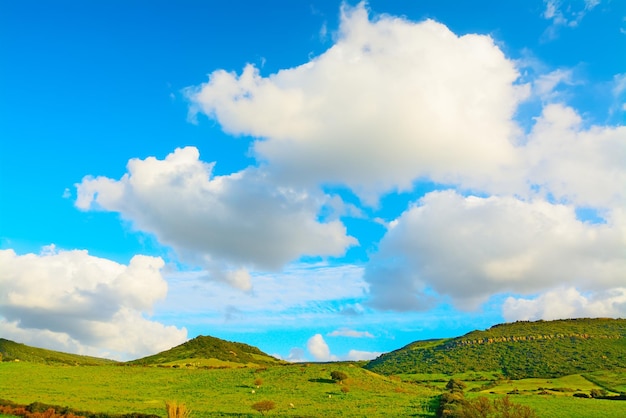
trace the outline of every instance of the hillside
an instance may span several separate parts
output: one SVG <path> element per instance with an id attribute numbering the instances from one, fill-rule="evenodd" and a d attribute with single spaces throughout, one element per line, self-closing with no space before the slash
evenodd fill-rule
<path id="1" fill-rule="evenodd" d="M 6 339 L 0 338 L 0 352 L 2 361 L 16 361 L 36 363 L 51 364 L 84 365 L 94 365 L 115 364 L 115 361 L 106 359 L 65 353 L 56 351 L 33 347 Z"/>
<path id="2" fill-rule="evenodd" d="M 171 349 L 163 352 L 126 363 L 132 365 L 181 365 L 190 364 L 202 366 L 220 366 L 227 367 L 232 366 L 236 367 L 247 364 L 262 365 L 266 365 L 281 364 L 282 362 L 272 357 L 255 347 L 241 343 L 226 341 L 218 338 L 207 336 L 200 336 L 193 339 Z"/>
<path id="3" fill-rule="evenodd" d="M 499 371 L 507 377 L 516 379 L 530 377 L 554 377 L 603 370 L 626 370 L 626 319 L 571 319 L 565 320 L 530 322 L 526 321 L 497 325 L 485 331 L 473 331 L 463 336 L 455 338 L 414 342 L 400 349 L 382 355 L 365 366 L 369 370 L 383 374 L 438 373 L 452 374 L 470 371 Z"/>

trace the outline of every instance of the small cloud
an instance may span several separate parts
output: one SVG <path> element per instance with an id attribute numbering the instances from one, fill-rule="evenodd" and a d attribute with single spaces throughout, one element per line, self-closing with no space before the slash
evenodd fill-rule
<path id="1" fill-rule="evenodd" d="M 63 198 L 67 199 L 72 197 L 71 192 L 69 188 L 65 188 L 65 189 L 62 196 Z"/>
<path id="2" fill-rule="evenodd" d="M 277 354 L 273 354 L 274 357 L 290 362 L 296 363 L 298 362 L 302 362 L 306 361 L 305 350 L 302 350 L 304 349 L 297 347 L 293 347 L 290 351 L 288 356 L 284 358 L 281 355 Z"/>
<path id="3" fill-rule="evenodd" d="M 374 352 L 354 350 L 350 350 L 347 356 L 346 360 L 352 361 L 369 360 L 376 358 L 382 354 L 384 353 L 380 352 Z"/>
<path id="4" fill-rule="evenodd" d="M 600 0 L 585 0 L 582 9 L 577 9 L 568 3 L 566 8 L 561 0 L 544 0 L 545 8 L 542 14 L 542 17 L 547 20 L 551 20 L 552 22 L 551 26 L 546 29 L 543 36 L 545 40 L 554 40 L 557 36 L 557 29 L 560 27 L 566 27 L 575 28 L 580 24 L 584 16 L 600 4 Z"/>
<path id="5" fill-rule="evenodd" d="M 307 341 L 307 349 L 316 361 L 334 361 L 338 360 L 337 356 L 331 354 L 329 347 L 325 341 L 321 334 L 316 334 Z"/>
<path id="6" fill-rule="evenodd" d="M 353 304 L 349 304 L 342 307 L 340 311 L 340 314 L 350 316 L 364 315 L 365 310 L 361 304 L 357 303 Z"/>
<path id="7" fill-rule="evenodd" d="M 358 331 L 346 328 L 342 328 L 333 331 L 326 335 L 333 337 L 340 337 L 361 338 L 375 338 L 372 334 L 366 331 Z"/>

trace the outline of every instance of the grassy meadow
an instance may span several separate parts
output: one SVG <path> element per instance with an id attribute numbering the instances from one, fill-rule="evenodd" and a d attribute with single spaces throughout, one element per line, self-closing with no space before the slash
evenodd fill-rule
<path id="1" fill-rule="evenodd" d="M 38 402 L 71 407 L 75 409 L 116 414 L 135 412 L 165 416 L 165 401 L 172 400 L 185 404 L 192 412 L 192 417 L 247 416 L 261 416 L 251 408 L 254 403 L 264 400 L 275 401 L 276 408 L 264 414 L 268 416 L 329 417 L 384 417 L 399 416 L 434 417 L 438 396 L 451 376 L 440 374 L 422 374 L 385 377 L 361 368 L 359 364 L 345 363 L 277 365 L 268 367 L 207 369 L 202 367 L 146 367 L 113 365 L 85 366 L 50 365 L 21 362 L 0 362 L 0 398 L 23 404 Z M 598 372 L 591 374 L 591 380 L 580 375 L 549 379 L 493 380 L 500 374 L 470 372 L 453 376 L 465 382 L 467 397 L 485 396 L 492 398 L 509 395 L 513 401 L 533 408 L 539 417 L 626 417 L 626 402 L 572 397 L 575 392 L 589 393 L 593 388 L 620 392 L 626 381 L 626 373 L 612 372 Z M 331 381 L 331 371 L 343 371 L 349 378 L 342 384 Z"/>
<path id="2" fill-rule="evenodd" d="M 433 416 L 428 405 L 440 391 L 384 377 L 350 364 L 320 364 L 276 366 L 258 369 L 242 368 L 214 369 L 111 366 L 65 366 L 0 362 L 0 398 L 8 399 L 18 403 L 27 404 L 35 401 L 71 407 L 75 409 L 112 413 L 138 412 L 165 416 L 164 401 L 169 400 L 185 403 L 194 417 L 217 416 L 260 416 L 251 406 L 256 402 L 263 400 L 273 400 L 277 407 L 266 415 L 301 416 L 359 416 L 363 417 L 390 416 Z M 330 373 L 335 370 L 343 371 L 349 378 L 341 385 L 330 380 Z"/>

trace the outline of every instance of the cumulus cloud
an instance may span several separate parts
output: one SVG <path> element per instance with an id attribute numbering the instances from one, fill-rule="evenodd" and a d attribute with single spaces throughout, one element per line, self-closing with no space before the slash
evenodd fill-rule
<path id="1" fill-rule="evenodd" d="M 503 304 L 503 316 L 507 321 L 524 320 L 536 320 L 541 319 L 548 320 L 581 317 L 626 317 L 626 288 L 618 287 L 602 291 L 582 293 L 574 287 L 559 288 L 545 292 L 534 298 L 508 297 Z"/>
<path id="2" fill-rule="evenodd" d="M 307 340 L 307 349 L 316 361 L 335 361 L 339 359 L 335 355 L 331 355 L 329 347 L 324 339 L 321 334 L 316 334 Z"/>
<path id="3" fill-rule="evenodd" d="M 194 146 L 175 150 L 162 161 L 152 157 L 143 160 L 133 159 L 128 162 L 128 172 L 119 180 L 102 177 L 86 177 L 77 187 L 76 207 L 85 210 L 95 209 L 119 212 L 123 218 L 131 221 L 136 229 L 154 234 L 161 243 L 172 247 L 183 260 L 201 265 L 207 269 L 213 278 L 230 283 L 241 289 L 251 289 L 248 268 L 276 270 L 288 262 L 303 256 L 341 256 L 348 247 L 357 243 L 355 239 L 346 235 L 346 228 L 339 220 L 319 221 L 318 214 L 331 199 L 323 194 L 277 184 L 261 169 L 251 168 L 226 176 L 212 176 L 212 165 L 200 161 L 198 151 Z"/>
<path id="4" fill-rule="evenodd" d="M 375 338 L 370 332 L 364 331 L 359 331 L 346 328 L 340 328 L 329 333 L 326 335 L 333 337 L 339 337 L 362 338 Z"/>
<path id="5" fill-rule="evenodd" d="M 626 130 L 626 126 L 609 127 L 595 126 L 586 129 L 582 128 L 582 119 L 572 108 L 559 104 L 553 104 L 545 107 L 528 138 L 528 142 L 523 150 L 526 160 L 528 182 L 536 186 L 540 186 L 547 195 L 581 206 L 601 208 L 626 207 Z"/>
<path id="6" fill-rule="evenodd" d="M 511 118 L 519 102 L 528 95 L 530 87 L 517 85 L 518 73 L 513 62 L 507 59 L 489 36 L 475 35 L 457 36 L 444 25 L 431 20 L 416 23 L 390 16 L 380 16 L 371 21 L 363 3 L 353 8 L 344 5 L 337 40 L 329 50 L 301 66 L 285 69 L 265 77 L 251 64 L 239 75 L 221 70 L 211 72 L 208 83 L 186 91 L 195 110 L 216 119 L 227 133 L 252 135 L 259 138 L 254 144 L 254 152 L 260 160 L 268 161 L 270 168 L 282 178 L 299 184 L 338 183 L 347 185 L 371 202 L 380 192 L 410 188 L 415 179 L 428 177 L 438 182 L 461 184 L 465 187 L 487 187 L 497 190 L 513 179 L 507 175 L 492 176 L 504 166 L 514 167 L 518 162 L 514 147 L 519 130 Z"/>
<path id="7" fill-rule="evenodd" d="M 562 204 L 553 204 L 543 200 L 523 201 L 513 197 L 465 197 L 453 191 L 429 193 L 395 220 L 380 245 L 380 252 L 374 256 L 365 273 L 365 279 L 370 285 L 371 304 L 375 307 L 400 311 L 427 309 L 439 302 L 449 300 L 463 309 L 473 309 L 494 294 L 505 293 L 531 294 L 551 289 L 559 285 L 566 285 L 586 291 L 601 291 L 623 285 L 626 268 L 626 224 L 623 211 L 615 210 L 606 214 L 606 223 L 590 224 L 577 219 L 574 207 Z"/>
<path id="8" fill-rule="evenodd" d="M 159 258 L 137 255 L 126 265 L 89 255 L 85 250 L 58 251 L 53 247 L 45 247 L 41 254 L 18 255 L 12 250 L 0 250 L 0 316 L 0 333 L 5 337 L 40 346 L 86 354 L 126 358 L 143 356 L 167 349 L 183 342 L 186 338 L 186 330 L 152 321 L 147 317 L 156 302 L 167 295 L 167 284 L 159 272 L 165 263 Z"/>

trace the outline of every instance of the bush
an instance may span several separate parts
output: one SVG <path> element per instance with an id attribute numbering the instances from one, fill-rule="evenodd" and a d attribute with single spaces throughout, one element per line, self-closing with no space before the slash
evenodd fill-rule
<path id="1" fill-rule="evenodd" d="M 343 372 L 339 371 L 333 371 L 332 370 L 331 375 L 332 380 L 337 381 L 340 383 L 341 383 L 348 378 L 347 374 Z"/>
<path id="2" fill-rule="evenodd" d="M 590 392 L 591 397 L 594 398 L 601 398 L 607 396 L 607 391 L 602 389 L 592 389 Z"/>
<path id="3" fill-rule="evenodd" d="M 271 410 L 275 408 L 275 402 L 274 402 L 270 400 L 263 400 L 265 401 L 261 401 L 254 403 L 251 408 L 259 412 L 263 415 L 264 415 L 264 413 Z"/>

